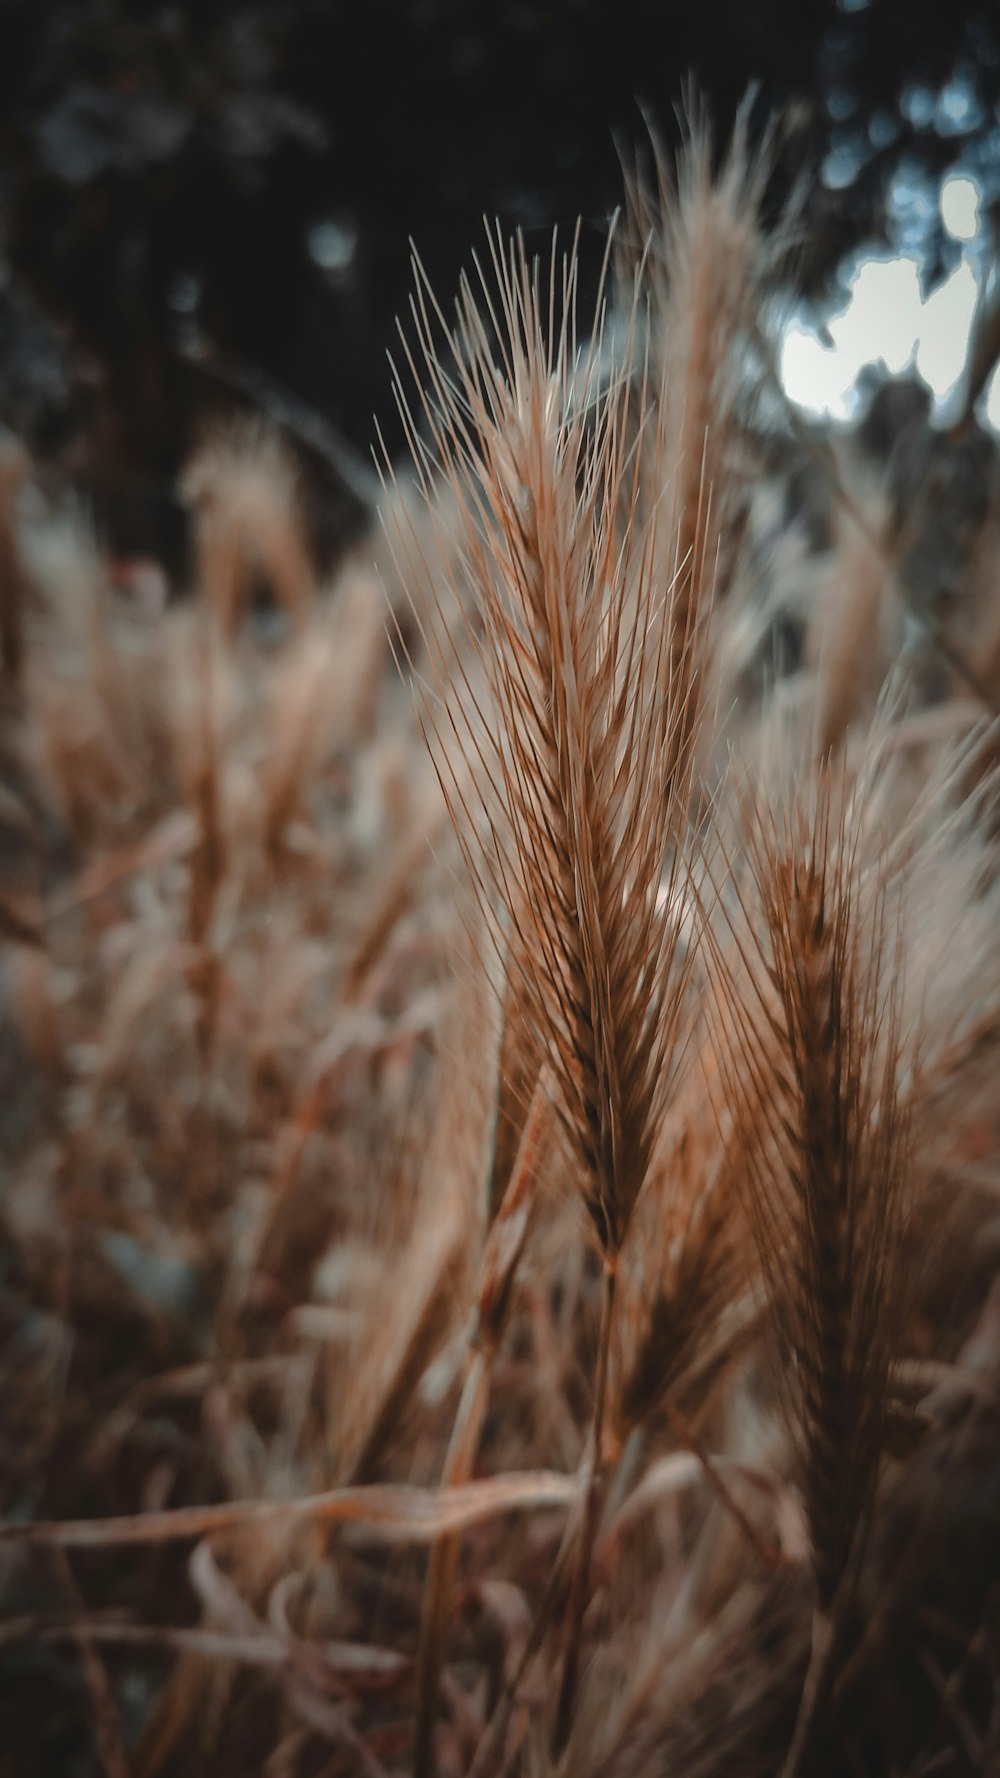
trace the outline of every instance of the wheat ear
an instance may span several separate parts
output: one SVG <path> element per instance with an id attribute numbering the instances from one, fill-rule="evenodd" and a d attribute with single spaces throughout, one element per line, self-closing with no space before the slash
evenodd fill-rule
<path id="1" fill-rule="evenodd" d="M 909 1131 L 898 1088 L 903 1059 L 898 908 L 878 862 L 862 867 L 863 792 L 851 792 L 844 772 L 829 771 L 771 809 L 748 792 L 742 828 L 750 881 L 742 887 L 742 971 L 733 971 L 725 987 L 731 1026 L 721 1050 L 728 1097 L 741 1119 L 750 1105 L 760 1136 L 748 1145 L 744 1178 L 765 1283 L 782 1353 L 782 1380 L 799 1449 L 803 1495 L 811 1541 L 816 1607 L 813 1659 L 786 1774 L 798 1769 L 817 1724 L 832 1665 L 835 1635 L 852 1586 L 872 1513 L 883 1448 L 901 1296 L 900 1231 Z"/>

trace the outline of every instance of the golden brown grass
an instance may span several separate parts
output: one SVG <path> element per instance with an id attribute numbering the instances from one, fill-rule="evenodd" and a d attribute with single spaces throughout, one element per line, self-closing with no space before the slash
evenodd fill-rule
<path id="1" fill-rule="evenodd" d="M 964 556 L 969 596 L 949 637 L 939 607 L 916 655 L 896 531 L 865 517 L 890 501 L 871 467 L 762 429 L 765 302 L 789 232 L 763 223 L 769 160 L 749 154 L 743 120 L 722 157 L 698 123 L 678 168 L 633 186 L 594 314 L 579 312 L 576 242 L 534 260 L 494 233 L 449 322 L 418 267 L 398 389 L 415 469 L 387 474 L 382 531 L 321 587 L 303 527 L 290 448 L 259 427 L 209 443 L 183 479 L 196 521 L 197 586 L 157 611 L 113 584 L 86 522 L 44 500 L 26 457 L 7 457 L 0 523 L 2 842 L 0 1447 L 2 1735 L 28 1773 L 89 1773 L 333 1778 L 337 1774 L 868 1774 L 989 1771 L 997 1756 L 998 1144 L 994 1083 L 1000 1043 L 995 735 L 980 707 L 996 694 L 995 499 Z M 832 545 L 817 552 L 781 511 L 786 460 L 801 448 L 830 508 Z"/>

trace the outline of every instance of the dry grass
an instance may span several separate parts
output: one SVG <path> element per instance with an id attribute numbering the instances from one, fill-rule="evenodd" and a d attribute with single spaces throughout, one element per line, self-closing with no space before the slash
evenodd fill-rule
<path id="1" fill-rule="evenodd" d="M 634 181 L 595 313 L 578 313 L 576 248 L 535 261 L 496 235 L 448 321 L 418 269 L 398 380 L 415 470 L 387 474 L 381 529 L 326 587 L 311 560 L 288 446 L 261 426 L 209 440 L 182 480 L 195 525 L 197 585 L 163 607 L 116 587 L 80 514 L 45 501 L 26 456 L 5 446 L 0 491 L 3 1181 L 0 1209 L 1 1769 L 10 1773 L 315 1778 L 346 1774 L 895 1774 L 987 1772 L 1000 1761 L 998 1135 L 994 1085 L 1000 1052 L 996 774 L 997 478 L 947 555 L 949 586 L 914 594 L 914 525 L 861 452 L 761 421 L 768 297 L 791 225 L 764 225 L 768 159 L 750 155 L 742 121 L 722 158 L 699 122 L 678 168 Z M 797 452 L 822 489 L 832 543 L 818 551 L 782 501 Z"/>

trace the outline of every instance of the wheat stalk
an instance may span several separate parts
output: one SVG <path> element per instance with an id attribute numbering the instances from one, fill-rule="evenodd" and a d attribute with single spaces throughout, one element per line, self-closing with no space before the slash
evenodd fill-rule
<path id="1" fill-rule="evenodd" d="M 546 1156 L 548 1099 L 545 1080 L 540 1080 L 533 1095 L 508 1185 L 489 1228 L 482 1257 L 472 1339 L 464 1383 L 442 1472 L 442 1485 L 451 1488 L 470 1481 L 488 1403 L 494 1359 L 507 1321 L 515 1276 L 522 1257 L 535 1200 L 536 1174 Z M 446 1635 L 447 1613 L 459 1550 L 458 1537 L 447 1537 L 432 1548 L 424 1594 L 417 1665 L 418 1706 L 414 1758 L 414 1778 L 422 1778 L 434 1770 L 433 1736 Z"/>
<path id="2" fill-rule="evenodd" d="M 505 249 L 499 238 L 490 244 L 494 290 L 481 274 L 483 316 L 470 284 L 463 284 L 455 330 L 446 329 L 419 268 L 413 318 L 430 392 L 421 397 L 428 445 L 402 389 L 398 401 L 427 494 L 441 475 L 460 515 L 462 583 L 452 588 L 461 619 L 436 591 L 417 602 L 416 614 L 434 688 L 424 707 L 441 780 L 488 922 L 517 921 L 523 943 L 513 950 L 524 1014 L 547 1069 L 606 1280 L 592 1431 L 593 1466 L 599 1465 L 617 1261 L 679 1067 L 692 953 L 671 910 L 686 866 L 680 844 L 690 796 L 696 651 L 689 607 L 677 615 L 658 542 L 659 507 L 641 511 L 640 456 L 629 444 L 631 392 L 624 378 L 600 383 L 601 311 L 587 350 L 576 347 L 576 261 L 572 255 L 559 269 L 554 242 L 546 304 L 539 267 L 530 267 L 521 241 Z M 585 1556 L 571 1613 L 563 1700 L 572 1697 L 577 1622 L 588 1582 Z M 410 583 L 434 586 L 426 558 Z M 593 1506 L 585 1514 L 584 1551 L 593 1528 Z M 498 364 L 490 344 L 490 324 L 498 335 Z"/>

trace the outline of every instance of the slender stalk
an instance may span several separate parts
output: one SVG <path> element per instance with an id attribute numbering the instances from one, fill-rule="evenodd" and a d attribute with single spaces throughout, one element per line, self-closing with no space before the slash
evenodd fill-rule
<path id="1" fill-rule="evenodd" d="M 733 1519 L 765 1565 L 773 1571 L 780 1569 L 785 1562 L 781 1549 L 770 1544 L 761 1534 L 733 1496 L 711 1455 L 688 1421 L 665 1399 L 664 1406 L 666 1417 L 681 1445 L 690 1451 L 696 1459 L 706 1480 L 722 1507 Z"/>
<path id="2" fill-rule="evenodd" d="M 827 1697 L 832 1674 L 835 1637 L 835 1618 L 830 1614 L 818 1609 L 814 1612 L 810 1660 L 805 1679 L 793 1736 L 780 1778 L 795 1778 L 804 1768 L 804 1762 L 812 1747 L 821 1719 L 822 1708 Z"/>
<path id="3" fill-rule="evenodd" d="M 444 1464 L 443 1485 L 465 1483 L 471 1476 L 487 1406 L 494 1359 L 504 1329 L 513 1284 L 528 1231 L 532 1190 L 548 1106 L 548 1076 L 544 1070 L 536 1085 L 508 1183 L 488 1234 L 480 1270 L 479 1295 L 472 1353 Z M 460 1540 L 448 1534 L 434 1545 L 429 1563 L 423 1605 L 417 1672 L 418 1709 L 414 1758 L 414 1778 L 431 1778 L 434 1771 L 434 1730 L 445 1641 L 446 1618 Z"/>
<path id="4" fill-rule="evenodd" d="M 548 1620 L 560 1597 L 573 1556 L 574 1541 L 577 1546 L 576 1561 L 571 1574 L 567 1621 L 570 1627 L 553 1748 L 560 1751 L 559 1733 L 562 1714 L 566 1718 L 562 1744 L 568 1734 L 575 1690 L 579 1642 L 599 1515 L 600 1491 L 606 1478 L 600 1460 L 607 1400 L 611 1331 L 613 1325 L 617 1280 L 617 1265 L 606 1262 L 594 1405 L 590 1438 L 589 1476 L 583 1484 L 578 1534 L 574 1517 L 567 1525 L 547 1584 L 517 1666 L 487 1726 L 470 1769 L 469 1778 L 485 1778 L 502 1747 L 510 1708 L 523 1678 L 541 1646 Z"/>
<path id="5" fill-rule="evenodd" d="M 602 1450 L 611 1339 L 617 1283 L 617 1265 L 612 1257 L 605 1260 L 604 1289 L 591 1434 L 590 1472 L 586 1483 L 579 1543 L 567 1614 L 568 1624 L 565 1658 L 552 1742 L 553 1757 L 557 1757 L 565 1747 L 571 1726 L 578 1672 L 583 1618 L 589 1595 L 593 1549 L 600 1512 L 604 1470 Z"/>
<path id="6" fill-rule="evenodd" d="M 427 1575 L 417 1659 L 417 1685 L 418 1707 L 413 1768 L 414 1778 L 432 1778 L 435 1769 L 434 1732 L 445 1643 L 447 1614 L 460 1543 L 458 1534 L 448 1534 L 432 1545 Z M 467 1371 L 443 1469 L 442 1484 L 447 1487 L 467 1482 L 475 1459 L 488 1400 L 493 1356 L 480 1349 L 474 1353 Z"/>
<path id="7" fill-rule="evenodd" d="M 575 1516 L 568 1519 L 556 1557 L 515 1670 L 508 1680 L 487 1724 L 466 1778 L 488 1778 L 503 1748 L 509 1714 L 525 1674 L 540 1650 L 550 1617 L 562 1593 L 576 1538 Z"/>

